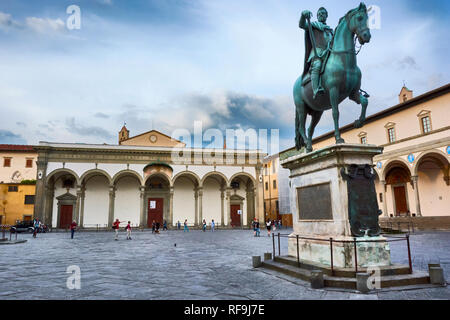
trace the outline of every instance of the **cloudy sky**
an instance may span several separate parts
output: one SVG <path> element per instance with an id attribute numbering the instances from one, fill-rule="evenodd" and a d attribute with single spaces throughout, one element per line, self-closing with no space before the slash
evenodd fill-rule
<path id="1" fill-rule="evenodd" d="M 297 28 L 301 10 L 310 9 L 314 14 L 321 5 L 329 10 L 328 24 L 334 28 L 341 16 L 358 5 L 360 1 L 224 0 L 69 0 L 0 0 L 0 143 L 36 144 L 40 141 L 99 143 L 117 144 L 117 134 L 125 121 L 132 136 L 155 128 L 170 135 L 175 129 L 184 128 L 192 131 L 195 120 L 202 120 L 203 128 L 234 129 L 280 129 L 280 149 L 291 147 L 294 142 L 294 110 L 292 87 L 303 68 L 303 30 Z M 363 72 L 362 87 L 371 94 L 367 112 L 371 114 L 396 104 L 403 81 L 418 95 L 448 83 L 450 75 L 448 58 L 450 5 L 448 1 L 374 0 L 365 4 L 381 7 L 381 29 L 372 31 L 372 39 L 358 55 L 358 64 Z M 66 8 L 74 3 L 81 8 L 81 29 L 68 30 Z M 359 113 L 359 106 L 347 100 L 341 104 L 341 125 L 353 122 Z M 327 111 L 316 129 L 316 136 L 333 129 L 331 113 Z"/>

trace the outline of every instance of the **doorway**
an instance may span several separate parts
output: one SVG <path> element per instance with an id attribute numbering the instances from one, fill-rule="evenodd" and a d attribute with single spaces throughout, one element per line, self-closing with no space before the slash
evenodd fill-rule
<path id="1" fill-rule="evenodd" d="M 240 227 L 241 225 L 241 215 L 237 212 L 241 210 L 241 206 L 239 205 L 235 205 L 231 204 L 230 207 L 231 223 L 232 227 Z"/>
<path id="2" fill-rule="evenodd" d="M 72 221 L 73 207 L 73 205 L 61 205 L 60 211 L 59 228 L 65 229 L 69 227 Z"/>
<path id="3" fill-rule="evenodd" d="M 395 186 L 393 187 L 394 191 L 394 198 L 395 202 L 396 216 L 407 215 L 408 209 L 407 201 L 406 196 L 406 189 L 404 185 L 400 186 Z"/>
<path id="4" fill-rule="evenodd" d="M 164 198 L 149 198 L 148 201 L 148 216 L 147 223 L 148 227 L 151 227 L 154 220 L 162 225 L 163 223 L 164 202 Z"/>

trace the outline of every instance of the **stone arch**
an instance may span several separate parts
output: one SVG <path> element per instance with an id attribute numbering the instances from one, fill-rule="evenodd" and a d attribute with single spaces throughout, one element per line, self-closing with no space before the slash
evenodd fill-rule
<path id="1" fill-rule="evenodd" d="M 384 166 L 379 177 L 381 180 L 386 181 L 386 176 L 388 172 L 392 169 L 397 166 L 404 167 L 402 168 L 406 169 L 409 173 L 411 177 L 413 174 L 409 165 L 407 161 L 400 158 L 393 158 L 395 159 L 391 159 L 387 162 L 386 162 Z"/>
<path id="2" fill-rule="evenodd" d="M 189 176 L 192 180 L 196 186 L 200 186 L 202 183 L 202 179 L 200 179 L 198 175 L 191 171 L 184 171 L 177 173 L 172 179 L 172 184 L 174 185 L 177 179 L 184 176 Z"/>
<path id="3" fill-rule="evenodd" d="M 144 186 L 144 181 L 143 177 L 139 175 L 136 171 L 127 169 L 120 171 L 113 176 L 111 182 L 115 185 L 119 179 L 125 176 L 132 176 L 138 179 L 139 182 L 141 186 Z"/>
<path id="4" fill-rule="evenodd" d="M 167 180 L 167 183 L 168 181 L 170 187 L 173 187 L 173 181 L 166 173 L 161 171 L 162 172 L 156 172 L 151 174 L 146 177 L 145 178 L 143 182 L 145 183 L 143 185 L 145 186 L 150 179 L 160 176 Z"/>
<path id="5" fill-rule="evenodd" d="M 77 185 L 80 185 L 81 180 L 79 176 L 72 170 L 67 168 L 61 168 L 53 170 L 50 174 L 47 175 L 46 180 L 49 181 L 49 179 L 53 177 L 57 174 L 60 173 L 64 173 L 73 175 L 75 177 Z"/>
<path id="6" fill-rule="evenodd" d="M 223 180 L 225 184 L 225 186 L 228 186 L 229 182 L 227 178 L 223 173 L 216 171 L 211 171 L 204 175 L 200 181 L 200 186 L 202 187 L 204 183 L 207 178 L 213 176 L 213 175 L 217 175 L 221 177 L 222 177 Z"/>
<path id="7" fill-rule="evenodd" d="M 80 178 L 80 182 L 82 183 L 86 182 L 86 179 L 90 176 L 98 175 L 102 175 L 106 177 L 110 185 L 112 184 L 112 179 L 110 175 L 105 171 L 101 169 L 90 169 L 82 174 Z"/>
<path id="8" fill-rule="evenodd" d="M 245 176 L 249 178 L 252 182 L 253 183 L 253 187 L 256 187 L 257 185 L 257 183 L 254 177 L 250 174 L 246 172 L 238 172 L 231 177 L 228 182 L 228 187 L 231 187 L 231 184 L 234 179 L 240 176 Z"/>
<path id="9" fill-rule="evenodd" d="M 421 163 L 428 158 L 432 158 L 440 163 L 441 166 L 440 166 L 443 171 L 445 176 L 446 172 L 448 176 L 449 163 L 448 156 L 440 150 L 434 149 L 433 150 L 425 151 L 420 154 L 417 158 L 412 171 L 415 177 L 416 176 L 418 175 L 419 168 Z"/>

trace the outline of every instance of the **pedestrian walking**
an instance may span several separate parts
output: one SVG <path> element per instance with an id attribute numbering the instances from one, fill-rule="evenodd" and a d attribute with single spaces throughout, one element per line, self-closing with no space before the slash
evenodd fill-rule
<path id="1" fill-rule="evenodd" d="M 166 230 L 168 230 L 167 225 L 167 223 L 165 219 L 163 222 L 163 231 Z"/>
<path id="2" fill-rule="evenodd" d="M 34 222 L 34 226 L 33 237 L 36 238 L 38 230 L 39 230 L 40 224 L 39 219 L 35 219 Z"/>
<path id="3" fill-rule="evenodd" d="M 182 232 L 189 232 L 189 229 L 187 223 L 187 218 L 184 222 L 184 231 Z"/>
<path id="4" fill-rule="evenodd" d="M 255 237 L 256 235 L 256 237 L 260 237 L 260 224 L 258 219 L 256 219 L 255 225 L 256 231 Z"/>
<path id="5" fill-rule="evenodd" d="M 114 223 L 113 224 L 112 228 L 114 229 L 115 233 L 115 238 L 113 239 L 118 240 L 119 230 L 119 226 L 121 222 L 120 223 L 119 219 L 116 219 Z"/>
<path id="6" fill-rule="evenodd" d="M 155 233 L 157 234 L 161 233 L 159 231 L 160 227 L 160 223 L 158 220 L 155 225 Z"/>
<path id="7" fill-rule="evenodd" d="M 215 224 L 214 219 L 212 219 L 211 226 L 211 231 L 214 232 L 215 230 Z"/>
<path id="8" fill-rule="evenodd" d="M 271 228 L 271 222 L 269 219 L 266 223 L 267 233 L 268 231 L 268 235 L 270 238 Z"/>
<path id="9" fill-rule="evenodd" d="M 254 230 L 254 235 L 256 238 L 256 218 L 254 218 L 252 222 L 253 232 Z"/>
<path id="10" fill-rule="evenodd" d="M 203 219 L 202 228 L 203 232 L 207 231 L 206 230 L 207 224 L 205 219 Z"/>
<path id="11" fill-rule="evenodd" d="M 272 220 L 271 224 L 272 226 L 273 231 L 276 231 L 277 227 L 276 226 L 276 220 Z"/>
<path id="12" fill-rule="evenodd" d="M 177 222 L 177 229 L 180 230 L 181 228 L 181 224 L 179 220 Z"/>
<path id="13" fill-rule="evenodd" d="M 153 220 L 152 225 L 152 233 L 155 233 L 156 228 L 156 224 L 155 220 Z"/>
<path id="14" fill-rule="evenodd" d="M 130 240 L 131 240 L 131 228 L 130 221 L 128 221 L 128 223 L 126 227 L 125 228 L 125 229 L 127 233 L 127 238 L 125 239 Z"/>
<path id="15" fill-rule="evenodd" d="M 71 234 L 71 239 L 75 238 L 74 237 L 74 235 L 77 225 L 77 224 L 75 220 L 74 219 L 70 226 Z"/>

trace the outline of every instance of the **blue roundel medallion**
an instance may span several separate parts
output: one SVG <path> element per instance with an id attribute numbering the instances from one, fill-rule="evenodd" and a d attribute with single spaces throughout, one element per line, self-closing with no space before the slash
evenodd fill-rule
<path id="1" fill-rule="evenodd" d="M 449 154 L 450 156 L 450 146 L 447 146 L 446 150 L 447 154 Z"/>
<path id="2" fill-rule="evenodd" d="M 411 163 L 413 163 L 415 159 L 413 154 L 409 154 L 408 157 L 408 161 Z"/>
<path id="3" fill-rule="evenodd" d="M 380 169 L 382 168 L 382 163 L 381 162 L 377 162 L 377 168 Z"/>

